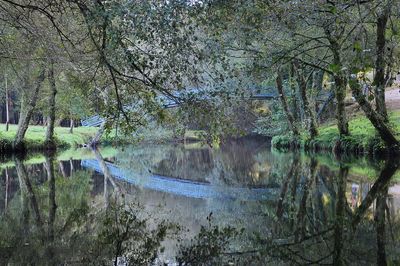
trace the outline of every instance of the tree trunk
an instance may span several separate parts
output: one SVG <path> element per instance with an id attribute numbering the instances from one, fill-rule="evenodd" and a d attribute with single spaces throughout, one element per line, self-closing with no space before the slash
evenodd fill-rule
<path id="1" fill-rule="evenodd" d="M 10 120 L 9 113 L 9 96 L 7 80 L 7 76 L 5 74 L 5 96 L 6 112 L 6 131 L 10 130 L 9 129 L 9 124 Z"/>
<path id="2" fill-rule="evenodd" d="M 5 175 L 6 179 L 5 186 L 5 211 L 7 211 L 8 205 L 8 201 L 9 187 L 10 183 L 8 171 L 8 167 L 6 167 L 5 170 Z"/>
<path id="3" fill-rule="evenodd" d="M 292 63 L 290 66 L 290 78 L 289 83 L 290 81 L 291 95 L 292 111 L 293 117 L 295 122 L 298 122 L 300 119 L 301 118 L 299 105 L 298 102 L 296 88 L 295 77 L 295 73 L 294 66 Z"/>
<path id="4" fill-rule="evenodd" d="M 39 206 L 36 195 L 31 183 L 27 172 L 25 167 L 22 162 L 19 158 L 15 157 L 15 166 L 19 180 L 20 180 L 21 188 L 21 194 L 26 193 L 29 199 L 38 231 L 39 231 L 41 240 L 43 240 L 45 235 L 44 229 L 43 226 L 43 221 L 40 213 Z"/>
<path id="5" fill-rule="evenodd" d="M 316 97 L 319 95 L 323 88 L 323 83 L 324 71 L 322 70 L 317 70 L 313 73 L 313 77 L 312 90 L 313 94 Z M 314 99 L 314 112 L 318 112 L 319 108 L 318 107 L 318 103 L 317 98 Z"/>
<path id="6" fill-rule="evenodd" d="M 65 170 L 64 165 L 62 161 L 59 161 L 59 168 L 63 177 L 66 178 L 67 178 L 67 175 Z"/>
<path id="7" fill-rule="evenodd" d="M 388 186 L 387 186 L 383 189 L 383 193 L 378 194 L 378 196 L 376 200 L 376 211 L 374 217 L 377 239 L 377 265 L 387 265 L 386 252 L 386 247 L 385 249 L 386 241 L 386 232 L 385 228 L 386 218 L 385 211 L 386 213 L 387 202 L 386 204 L 388 193 Z"/>
<path id="8" fill-rule="evenodd" d="M 48 180 L 49 186 L 49 216 L 48 233 L 48 237 L 50 241 L 54 241 L 54 223 L 56 215 L 56 211 L 57 207 L 56 202 L 55 183 L 54 162 L 54 157 L 52 156 L 46 156 L 46 161 L 45 163 Z"/>
<path id="9" fill-rule="evenodd" d="M 340 136 L 345 136 L 350 135 L 349 130 L 347 117 L 345 111 L 345 100 L 347 85 L 347 79 L 343 71 L 343 67 L 340 54 L 341 46 L 340 48 L 339 42 L 336 37 L 333 36 L 329 29 L 325 29 L 325 33 L 329 41 L 330 45 L 330 49 L 333 55 L 333 64 L 335 69 L 334 74 L 335 90 L 335 94 L 337 102 L 337 110 L 336 115 L 338 127 L 339 132 Z"/>
<path id="10" fill-rule="evenodd" d="M 396 156 L 391 156 L 387 158 L 384 166 L 379 175 L 378 179 L 376 180 L 366 196 L 360 205 L 357 209 L 353 217 L 352 222 L 352 226 L 353 232 L 361 221 L 361 220 L 370 208 L 370 207 L 378 196 L 386 191 L 387 188 L 392 180 L 392 178 L 396 172 L 399 168 L 400 164 L 399 158 Z"/>
<path id="11" fill-rule="evenodd" d="M 100 140 L 105 130 L 105 128 L 106 122 L 104 121 L 100 126 L 99 130 L 96 133 L 96 134 L 90 142 L 89 146 L 94 147 L 96 147 L 100 142 Z"/>
<path id="12" fill-rule="evenodd" d="M 71 118 L 70 121 L 70 126 L 69 133 L 72 134 L 73 134 L 74 126 L 74 119 Z"/>
<path id="13" fill-rule="evenodd" d="M 353 95 L 367 117 L 375 128 L 382 139 L 385 143 L 390 152 L 400 152 L 400 142 L 396 138 L 394 134 L 388 124 L 382 116 L 374 110 L 370 103 L 366 100 L 363 94 L 359 84 L 355 79 L 350 82 L 350 87 L 352 91 Z"/>
<path id="14" fill-rule="evenodd" d="M 299 87 L 302 102 L 304 110 L 306 116 L 309 120 L 308 124 L 310 136 L 313 140 L 318 134 L 318 126 L 316 120 L 315 114 L 310 105 L 307 93 L 307 82 L 300 68 L 299 64 L 295 61 L 295 67 L 297 75 L 297 80 Z"/>
<path id="15" fill-rule="evenodd" d="M 345 217 L 346 193 L 346 187 L 348 171 L 348 168 L 340 165 L 340 167 L 337 185 L 338 189 L 335 209 L 336 213 L 335 221 L 334 226 L 334 242 L 333 261 L 333 265 L 344 265 L 342 250 L 343 248 L 343 237 Z"/>
<path id="16" fill-rule="evenodd" d="M 54 130 L 55 124 L 55 119 L 56 103 L 55 101 L 57 92 L 54 74 L 54 65 L 53 61 L 51 61 L 48 74 L 48 79 L 50 87 L 50 93 L 48 101 L 49 107 L 49 114 L 47 120 L 47 124 L 46 137 L 45 141 L 47 148 L 55 148 Z"/>
<path id="17" fill-rule="evenodd" d="M 28 98 L 27 92 L 23 93 L 21 104 L 20 119 L 19 117 L 18 129 L 14 141 L 14 150 L 24 150 L 24 138 L 30 122 L 37 101 L 40 88 L 45 77 L 45 72 L 43 68 L 40 73 L 35 82 L 32 94 Z M 26 83 L 25 86 L 29 86 Z"/>
<path id="18" fill-rule="evenodd" d="M 282 81 L 282 76 L 280 72 L 279 71 L 276 80 L 277 89 L 278 91 L 282 106 L 289 123 L 289 125 L 295 137 L 296 136 L 300 136 L 299 131 L 296 124 L 293 116 L 288 107 L 287 101 L 284 92 Z"/>
<path id="19" fill-rule="evenodd" d="M 389 3 L 382 12 L 382 13 L 378 15 L 377 21 L 376 38 L 376 52 L 375 71 L 376 73 L 374 78 L 375 92 L 375 97 L 376 109 L 377 113 L 381 115 L 386 123 L 388 120 L 388 116 L 385 101 L 385 65 L 385 51 L 386 41 L 385 36 L 386 28 L 390 10 Z"/>

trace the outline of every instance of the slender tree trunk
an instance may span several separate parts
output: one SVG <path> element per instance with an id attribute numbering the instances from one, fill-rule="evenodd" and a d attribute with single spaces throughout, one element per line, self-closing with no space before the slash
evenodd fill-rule
<path id="1" fill-rule="evenodd" d="M 72 134 L 73 134 L 74 126 L 74 119 L 71 118 L 70 121 L 70 126 L 69 133 Z"/>
<path id="2" fill-rule="evenodd" d="M 70 163 L 70 175 L 71 177 L 74 171 L 74 167 L 73 160 L 71 157 L 69 161 Z"/>
<path id="3" fill-rule="evenodd" d="M 315 94 L 315 97 L 319 97 L 318 96 L 322 90 L 323 86 L 323 82 L 324 72 L 323 70 L 317 70 L 313 73 L 313 77 L 312 90 L 314 96 Z M 314 112 L 318 112 L 319 108 L 318 107 L 318 103 L 317 98 L 315 98 L 314 103 Z"/>
<path id="4" fill-rule="evenodd" d="M 385 249 L 386 241 L 386 232 L 385 228 L 386 218 L 385 211 L 386 213 L 386 198 L 388 194 L 388 187 L 387 185 L 384 189 L 383 193 L 379 194 L 376 200 L 376 211 L 374 217 L 375 224 L 377 235 L 377 265 L 387 265 L 386 252 L 386 247 Z"/>
<path id="5" fill-rule="evenodd" d="M 46 161 L 45 163 L 47 174 L 49 185 L 49 211 L 48 232 L 48 237 L 51 242 L 54 241 L 54 223 L 56 215 L 56 209 L 57 209 L 55 193 L 55 183 L 54 162 L 54 157 L 52 156 L 46 156 Z"/>
<path id="6" fill-rule="evenodd" d="M 15 159 L 15 163 L 18 177 L 23 188 L 23 190 L 27 195 L 29 199 L 34 215 L 36 225 L 41 235 L 43 241 L 45 236 L 45 232 L 43 226 L 43 221 L 40 213 L 39 206 L 36 196 L 29 178 L 25 167 L 20 159 L 16 157 Z"/>
<path id="7" fill-rule="evenodd" d="M 339 133 L 342 136 L 346 136 L 350 134 L 349 130 L 348 121 L 345 111 L 345 100 L 347 83 L 347 79 L 341 74 L 335 74 L 334 78 L 335 82 L 335 94 L 337 102 L 337 111 L 336 116 L 338 125 Z"/>
<path id="8" fill-rule="evenodd" d="M 115 183 L 113 179 L 109 169 L 104 159 L 99 151 L 95 148 L 92 149 L 92 150 L 99 164 L 104 176 L 106 180 L 108 180 L 114 189 L 116 193 L 116 195 L 121 195 L 125 194 L 118 185 L 119 184 Z M 108 193 L 107 191 L 107 197 L 109 196 Z M 108 198 L 106 199 L 108 202 Z"/>
<path id="9" fill-rule="evenodd" d="M 6 181 L 5 184 L 5 210 L 7 210 L 8 206 L 8 201 L 9 187 L 10 179 L 9 181 L 8 167 L 6 167 L 5 170 Z"/>
<path id="10" fill-rule="evenodd" d="M 8 88 L 7 77 L 5 74 L 5 95 L 6 111 L 6 131 L 10 130 L 9 129 L 10 118 L 9 115 L 9 95 Z"/>
<path id="11" fill-rule="evenodd" d="M 300 135 L 292 113 L 290 111 L 287 102 L 283 87 L 282 78 L 282 76 L 280 72 L 279 71 L 276 80 L 277 89 L 278 91 L 282 106 L 289 123 L 289 125 L 295 137 Z"/>
<path id="12" fill-rule="evenodd" d="M 301 118 L 297 95 L 296 89 L 295 74 L 294 64 L 290 64 L 290 79 L 289 79 L 291 91 L 291 97 L 292 111 L 293 117 L 295 122 L 298 122 L 300 119 Z"/>
<path id="13" fill-rule="evenodd" d="M 100 142 L 101 138 L 105 131 L 105 126 L 106 122 L 104 121 L 100 126 L 99 130 L 97 131 L 95 136 L 91 140 L 89 145 L 92 147 L 93 147 L 97 146 Z"/>
<path id="14" fill-rule="evenodd" d="M 33 88 L 32 94 L 28 98 L 27 91 L 23 94 L 21 102 L 21 107 L 20 116 L 19 120 L 17 133 L 14 140 L 14 150 L 24 150 L 24 138 L 30 122 L 37 101 L 40 88 L 45 77 L 45 72 L 43 68 L 37 78 Z M 26 86 L 29 84 L 25 84 Z"/>
<path id="15" fill-rule="evenodd" d="M 64 166 L 63 162 L 61 161 L 59 161 L 59 168 L 63 177 L 66 178 L 67 176 Z"/>
<path id="16" fill-rule="evenodd" d="M 353 95 L 367 117 L 375 128 L 382 139 L 385 143 L 388 149 L 392 152 L 400 152 L 400 142 L 396 138 L 390 127 L 383 117 L 378 113 L 374 110 L 370 103 L 366 100 L 364 94 L 363 96 L 359 83 L 355 80 L 350 81 L 350 87 L 352 91 Z"/>
<path id="17" fill-rule="evenodd" d="M 299 87 L 301 97 L 304 110 L 306 117 L 310 120 L 309 123 L 309 130 L 310 136 L 311 138 L 315 138 L 318 134 L 318 126 L 316 120 L 315 113 L 310 106 L 310 105 L 307 93 L 307 82 L 302 72 L 298 63 L 296 61 L 295 66 L 295 67 L 297 74 L 297 80 Z"/>
<path id="18" fill-rule="evenodd" d="M 301 240 L 301 239 L 305 237 L 305 217 L 307 213 L 307 202 L 310 192 L 312 186 L 316 175 L 318 164 L 317 160 L 315 158 L 311 158 L 310 170 L 310 174 L 306 177 L 305 184 L 303 188 L 303 193 L 302 197 L 300 201 L 299 207 L 297 215 L 297 228 L 294 234 L 296 242 Z"/>
<path id="19" fill-rule="evenodd" d="M 341 165 L 340 167 L 337 185 L 338 189 L 336 203 L 336 214 L 334 226 L 334 242 L 333 261 L 333 265 L 344 265 L 342 252 L 344 243 L 343 242 L 343 237 L 345 216 L 346 194 L 346 187 L 348 171 L 348 168 Z"/>
<path id="20" fill-rule="evenodd" d="M 50 63 L 48 74 L 48 79 L 50 87 L 50 93 L 48 101 L 49 114 L 47 120 L 47 126 L 45 143 L 48 148 L 55 148 L 54 130 L 55 124 L 55 123 L 56 101 L 55 103 L 57 91 L 55 79 L 54 74 L 54 66 L 53 59 Z"/>
<path id="21" fill-rule="evenodd" d="M 276 214 L 278 220 L 281 220 L 284 210 L 284 204 L 285 196 L 287 192 L 290 180 L 297 171 L 298 166 L 299 162 L 299 156 L 296 154 L 295 153 L 291 167 L 289 173 L 288 173 L 286 178 L 282 185 L 280 195 L 277 203 Z"/>
<path id="22" fill-rule="evenodd" d="M 376 36 L 376 52 L 375 71 L 376 73 L 374 78 L 375 92 L 375 97 L 376 109 L 377 113 L 381 115 L 386 123 L 388 120 L 388 116 L 385 101 L 385 65 L 386 67 L 385 58 L 385 52 L 386 42 L 385 35 L 387 23 L 391 8 L 388 3 L 382 12 L 382 13 L 378 15 L 377 21 Z"/>
<path id="23" fill-rule="evenodd" d="M 330 30 L 326 28 L 325 33 L 329 41 L 330 45 L 330 49 L 333 55 L 333 64 L 335 68 L 334 78 L 335 86 L 335 94 L 337 102 L 337 110 L 336 115 L 338 127 L 339 132 L 340 136 L 346 136 L 350 134 L 349 130 L 347 117 L 345 111 L 345 100 L 347 85 L 347 79 L 343 71 L 343 67 L 341 58 L 340 54 L 341 48 L 338 41 L 336 37 L 334 37 Z"/>

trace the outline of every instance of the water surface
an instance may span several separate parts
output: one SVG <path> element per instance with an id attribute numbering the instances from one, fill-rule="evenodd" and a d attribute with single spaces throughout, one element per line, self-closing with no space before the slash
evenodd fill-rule
<path id="1" fill-rule="evenodd" d="M 335 159 L 328 156 L 312 156 L 296 153 L 284 153 L 272 150 L 267 140 L 245 139 L 226 143 L 218 149 L 212 149 L 197 143 L 185 145 L 138 145 L 114 149 L 78 150 L 57 155 L 41 155 L 24 159 L 12 158 L 0 163 L 0 265 L 30 264 L 109 265 L 116 263 L 123 265 L 179 264 L 193 265 L 294 264 L 336 264 L 373 265 L 379 263 L 400 264 L 400 182 L 397 159 L 393 158 L 386 161 L 356 160 L 347 158 Z"/>

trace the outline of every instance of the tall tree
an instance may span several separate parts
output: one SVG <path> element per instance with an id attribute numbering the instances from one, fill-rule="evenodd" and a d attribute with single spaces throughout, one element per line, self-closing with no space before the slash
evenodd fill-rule
<path id="1" fill-rule="evenodd" d="M 388 122 L 388 116 L 385 101 L 385 89 L 386 83 L 385 70 L 388 65 L 388 62 L 386 62 L 385 54 L 386 46 L 386 30 L 392 7 L 392 1 L 382 1 L 382 7 L 378 8 L 377 12 L 376 31 L 376 50 L 375 71 L 375 75 L 373 84 L 375 89 L 375 96 L 376 110 L 383 118 L 385 122 Z"/>
<path id="2" fill-rule="evenodd" d="M 52 59 L 49 63 L 48 70 L 48 78 L 50 90 L 50 96 L 49 94 L 48 104 L 49 112 L 47 120 L 47 126 L 45 142 L 47 147 L 50 148 L 55 148 L 54 129 L 55 125 L 56 113 L 56 95 L 57 93 L 55 76 L 54 75 L 54 62 Z"/>

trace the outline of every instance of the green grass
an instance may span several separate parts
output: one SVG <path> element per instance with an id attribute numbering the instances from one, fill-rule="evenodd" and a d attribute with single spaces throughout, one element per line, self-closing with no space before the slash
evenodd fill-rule
<path id="1" fill-rule="evenodd" d="M 88 142 L 90 138 L 94 136 L 98 129 L 94 127 L 80 127 L 74 128 L 73 134 L 69 134 L 69 128 L 60 127 L 56 127 L 55 132 L 56 142 L 58 147 L 71 148 L 79 146 Z M 29 126 L 28 130 L 25 137 L 25 145 L 28 150 L 41 149 L 44 145 L 46 127 L 40 126 Z M 10 125 L 9 131 L 5 132 L 5 125 L 0 123 L 0 140 L 1 146 L 6 147 L 12 145 L 17 129 L 17 125 Z"/>
<path id="2" fill-rule="evenodd" d="M 61 151 L 56 154 L 56 159 L 59 161 L 64 161 L 72 159 L 73 160 L 78 160 L 91 159 L 95 158 L 95 156 L 91 149 L 83 148 L 79 148 L 77 149 L 72 149 Z M 45 162 L 45 155 L 42 153 L 33 153 L 28 155 L 26 159 L 25 157 L 24 163 L 25 165 L 38 164 Z M 104 147 L 100 147 L 99 150 L 103 157 L 104 158 L 110 158 L 116 156 L 117 152 L 115 148 L 108 146 Z M 3 169 L 7 167 L 13 167 L 16 165 L 12 159 L 0 162 L 0 169 Z"/>
<path id="3" fill-rule="evenodd" d="M 126 137 L 122 136 L 115 138 L 115 133 L 114 129 L 110 134 L 104 134 L 101 140 L 102 144 L 121 143 L 119 144 L 134 143 L 139 141 L 148 142 L 168 142 L 173 140 L 174 136 L 172 130 L 168 130 L 157 128 L 153 129 L 147 129 L 135 136 Z M 73 134 L 69 134 L 69 128 L 63 127 L 56 127 L 55 130 L 56 145 L 58 148 L 69 149 L 78 147 L 89 142 L 92 137 L 96 134 L 98 128 L 94 127 L 80 127 L 74 128 Z M 46 127 L 40 126 L 34 126 L 30 125 L 25 136 L 25 147 L 28 151 L 41 150 L 44 148 L 44 143 L 46 131 Z M 12 144 L 17 131 L 17 125 L 10 125 L 9 131 L 5 132 L 5 124 L 0 124 L 0 151 L 12 151 Z M 200 140 L 199 134 L 200 136 L 201 131 L 188 130 L 185 134 L 185 138 L 192 140 Z"/>
<path id="4" fill-rule="evenodd" d="M 370 153 L 382 151 L 386 148 L 373 126 L 367 118 L 363 116 L 357 116 L 349 121 L 350 136 L 343 137 L 341 140 L 341 146 L 344 151 L 355 153 Z M 308 135 L 304 132 L 302 132 L 299 144 L 303 148 L 311 150 L 332 150 L 339 139 L 339 133 L 336 124 L 326 124 L 320 126 L 318 136 L 312 140 L 308 140 Z M 400 111 L 390 113 L 390 123 L 399 140 L 400 138 Z M 293 140 L 291 136 L 285 135 L 281 136 L 275 136 L 272 141 L 272 144 L 276 147 L 288 147 Z"/>

